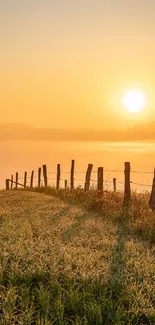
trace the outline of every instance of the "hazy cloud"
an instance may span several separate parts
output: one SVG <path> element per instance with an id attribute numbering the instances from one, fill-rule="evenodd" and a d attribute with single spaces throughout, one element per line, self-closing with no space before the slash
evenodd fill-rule
<path id="1" fill-rule="evenodd" d="M 0 140 L 14 140 L 19 141 L 17 140 L 38 141 L 134 141 L 138 140 L 140 141 L 151 140 L 155 140 L 155 121 L 150 123 L 141 125 L 136 125 L 124 131 L 119 131 L 114 129 L 108 130 L 83 129 L 67 129 L 41 128 L 37 128 L 32 125 L 26 124 L 18 124 L 6 123 L 0 124 Z"/>

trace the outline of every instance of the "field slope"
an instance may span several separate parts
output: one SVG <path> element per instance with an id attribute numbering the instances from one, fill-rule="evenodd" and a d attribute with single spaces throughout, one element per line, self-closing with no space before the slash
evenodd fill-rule
<path id="1" fill-rule="evenodd" d="M 18 324 L 22 325 L 39 324 L 155 324 L 155 250 L 153 238 L 154 230 L 154 214 L 149 215 L 146 204 L 135 200 L 136 208 L 132 207 L 130 213 L 120 207 L 112 211 L 110 197 L 108 206 L 106 198 L 106 209 L 96 211 L 93 207 L 88 209 L 81 204 L 73 204 L 69 201 L 53 196 L 42 193 L 34 193 L 23 191 L 0 191 L 0 324 L 5 325 Z M 144 230 L 142 225 L 149 225 Z"/>

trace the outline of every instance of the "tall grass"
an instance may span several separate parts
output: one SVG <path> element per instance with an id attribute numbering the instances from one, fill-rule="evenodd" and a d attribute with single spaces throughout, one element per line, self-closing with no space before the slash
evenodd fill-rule
<path id="1" fill-rule="evenodd" d="M 149 210 L 148 201 L 149 203 L 149 194 L 137 194 L 134 192 L 132 192 L 132 197 L 131 201 L 130 206 L 123 206 L 123 194 L 118 192 L 119 193 L 108 192 L 100 193 L 99 191 L 93 190 L 86 192 L 82 189 L 68 190 L 61 189 L 57 191 L 54 187 L 48 187 L 46 188 L 42 187 L 40 188 L 36 188 L 34 191 L 58 197 L 66 202 L 73 204 L 77 204 L 82 206 L 86 210 L 95 212 L 101 214 L 105 218 L 107 214 L 109 218 L 115 222 L 117 222 L 120 218 L 124 218 L 125 223 L 124 226 L 128 226 L 128 231 L 134 235 L 139 237 L 139 239 L 145 240 L 151 244 L 155 244 L 155 213 Z"/>
<path id="2" fill-rule="evenodd" d="M 28 191 L 13 191 L 0 193 L 0 289 L 0 324 L 4 325 L 19 324 L 27 325 L 32 324 L 110 324 L 155 324 L 155 214 L 148 209 L 148 195 L 141 196 L 133 193 L 131 205 L 127 207 L 122 206 L 123 198 L 121 194 L 113 193 L 106 193 L 102 195 L 96 191 L 85 192 L 81 190 L 66 191 L 62 190 L 57 191 L 52 188 L 41 188 L 34 191 L 43 193 L 32 193 Z"/>

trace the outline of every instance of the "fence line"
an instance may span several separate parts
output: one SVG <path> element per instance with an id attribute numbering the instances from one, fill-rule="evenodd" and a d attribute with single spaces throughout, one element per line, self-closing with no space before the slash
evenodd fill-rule
<path id="1" fill-rule="evenodd" d="M 47 165 L 43 165 L 42 168 L 40 166 L 38 169 L 37 175 L 34 175 L 34 171 L 33 169 L 30 176 L 28 176 L 27 171 L 24 172 L 23 177 L 19 177 L 19 173 L 17 171 L 15 175 L 15 181 L 13 175 L 11 175 L 11 178 L 6 179 L 6 189 L 12 189 L 14 184 L 17 189 L 19 185 L 25 188 L 34 188 L 34 180 L 35 178 L 38 187 L 43 186 L 47 187 L 50 183 L 50 181 L 54 182 L 57 190 L 60 188 L 60 182 L 64 181 L 64 188 L 67 189 L 69 188 L 74 189 L 75 187 L 75 182 L 82 182 L 84 190 L 89 191 L 91 183 L 95 183 L 98 190 L 102 192 L 104 189 L 104 184 L 113 184 L 113 191 L 115 192 L 118 190 L 116 185 L 120 184 L 124 186 L 124 202 L 130 201 L 131 193 L 131 184 L 136 185 L 142 187 L 152 187 L 151 197 L 149 203 L 151 208 L 154 207 L 155 209 L 155 171 L 140 171 L 132 170 L 129 162 L 125 162 L 125 170 L 115 169 L 107 169 L 99 166 L 97 170 L 93 170 L 93 165 L 88 163 L 87 171 L 75 171 L 75 160 L 71 160 L 71 167 L 70 171 L 61 171 L 61 165 L 57 163 L 57 167 L 56 178 L 48 177 L 56 173 L 53 171 L 47 171 Z M 131 173 L 136 174 L 150 174 L 150 175 L 154 174 L 153 185 L 135 182 L 131 180 Z M 105 172 L 123 173 L 124 177 L 124 181 L 121 181 L 115 178 L 111 180 L 105 178 Z M 74 176 L 79 174 L 83 174 L 84 178 L 77 178 Z M 61 175 L 64 175 L 68 175 L 67 179 Z M 95 178 L 90 176 L 93 175 L 96 174 L 96 180 Z M 24 185 L 23 183 L 18 181 L 23 180 Z M 30 185 L 27 184 L 30 183 Z"/>
<path id="2" fill-rule="evenodd" d="M 144 174 L 154 174 L 154 172 L 148 171 L 140 171 L 132 170 L 129 172 L 133 173 Z M 105 172 L 116 172 L 123 173 L 124 171 L 125 170 L 110 169 L 104 169 Z M 78 174 L 85 174 L 85 171 L 76 171 L 73 173 Z M 70 172 L 68 171 L 60 171 L 64 174 L 70 174 Z M 48 174 L 55 174 L 55 172 L 53 171 L 48 171 Z M 97 173 L 97 170 L 93 171 L 90 173 Z"/>
<path id="3" fill-rule="evenodd" d="M 143 186 L 147 186 L 151 187 L 153 185 L 149 184 L 139 183 L 131 181 L 130 182 L 131 184 L 136 185 Z M 52 181 L 56 181 L 56 178 L 53 178 L 47 177 L 47 180 Z M 84 182 L 84 179 L 82 179 L 74 178 L 74 181 L 77 181 Z M 108 183 L 113 183 L 113 181 L 108 180 L 104 179 L 103 182 Z M 124 184 L 124 182 L 122 181 L 118 181 L 117 179 L 117 184 Z M 93 179 L 89 179 L 92 181 L 90 182 L 95 182 L 96 184 L 97 180 Z M 19 177 L 18 180 L 23 180 L 23 177 Z M 37 176 L 33 176 L 33 178 L 37 179 L 38 178 Z M 66 179 L 64 178 L 60 178 L 61 181 Z M 17 181 L 18 185 L 19 185 L 24 186 L 23 184 L 21 185 L 21 182 L 20 185 Z M 27 179 L 31 179 L 31 177 L 27 177 Z M 15 180 L 13 183 L 16 184 Z M 154 173 L 149 173 L 152 174 Z M 68 173 L 69 175 L 69 172 Z"/>
<path id="4" fill-rule="evenodd" d="M 132 184 L 140 185 L 149 186 L 153 186 L 151 185 L 143 184 L 135 183 L 131 181 Z M 77 181 L 84 182 L 84 179 L 80 179 L 74 178 L 74 181 Z M 113 181 L 107 180 L 103 180 L 103 182 L 108 183 L 113 183 Z M 124 184 L 124 182 L 122 181 L 118 181 L 117 179 L 117 184 Z M 56 181 L 56 178 L 53 179 L 48 177 L 47 179 L 52 181 Z M 95 182 L 96 184 L 97 180 L 91 179 L 90 179 L 91 182 Z M 60 178 L 61 181 L 67 180 L 64 178 Z M 67 179 L 68 181 L 70 180 L 68 179 Z"/>
<path id="5" fill-rule="evenodd" d="M 143 186 L 147 186 L 151 187 L 153 185 L 149 184 L 139 183 L 131 181 L 130 182 L 131 184 L 136 185 Z M 53 178 L 47 177 L 47 180 L 54 181 L 56 181 L 56 178 Z M 80 179 L 74 178 L 74 181 L 77 181 L 84 182 L 84 179 Z M 104 179 L 103 182 L 108 183 L 113 183 L 113 181 L 108 180 Z M 117 179 L 117 184 L 124 184 L 124 182 L 122 181 L 118 181 Z M 91 182 L 95 182 L 96 184 L 97 180 L 91 179 L 90 179 Z M 18 178 L 18 180 L 23 180 L 23 177 L 19 177 L 21 178 Z M 61 181 L 65 180 L 65 178 L 60 178 Z M 20 183 L 20 185 L 17 181 L 18 185 L 24 186 L 24 185 Z M 27 177 L 27 179 L 31 179 L 31 177 Z M 37 179 L 37 176 L 34 176 L 35 179 Z M 15 183 L 17 182 L 13 181 L 14 184 L 17 184 Z M 10 181 L 11 182 L 12 182 L 11 178 Z"/>

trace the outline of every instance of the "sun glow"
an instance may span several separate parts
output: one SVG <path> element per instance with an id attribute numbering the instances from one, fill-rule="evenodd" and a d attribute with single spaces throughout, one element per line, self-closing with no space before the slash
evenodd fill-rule
<path id="1" fill-rule="evenodd" d="M 124 108 L 130 113 L 136 113 L 140 112 L 145 108 L 146 104 L 146 98 L 145 94 L 142 90 L 136 89 L 130 89 L 125 92 L 122 98 L 122 103 Z"/>

